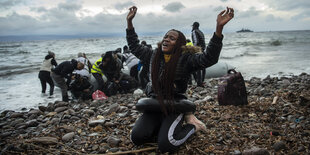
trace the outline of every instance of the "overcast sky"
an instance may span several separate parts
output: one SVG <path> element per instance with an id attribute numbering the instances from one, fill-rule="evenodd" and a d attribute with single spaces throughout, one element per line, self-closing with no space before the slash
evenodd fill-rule
<path id="1" fill-rule="evenodd" d="M 151 34 L 159 32 L 165 32 L 172 28 L 180 30 L 188 34 L 191 30 L 191 26 L 194 21 L 198 21 L 202 30 L 206 33 L 212 33 L 215 29 L 217 14 L 227 6 L 235 8 L 235 18 L 225 27 L 224 32 L 234 32 L 242 28 L 248 28 L 257 31 L 305 30 L 310 28 L 310 0 L 180 0 L 89 0 L 0 0 L 0 36 L 9 35 L 62 35 L 109 34 L 125 34 L 126 22 L 126 17 L 129 7 L 134 5 L 138 7 L 138 12 L 133 22 L 137 32 L 147 34 Z"/>

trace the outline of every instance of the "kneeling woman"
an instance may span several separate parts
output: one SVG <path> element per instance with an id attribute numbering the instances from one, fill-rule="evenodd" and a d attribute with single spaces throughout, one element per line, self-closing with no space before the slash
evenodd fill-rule
<path id="1" fill-rule="evenodd" d="M 151 105 L 155 99 L 160 106 L 160 111 L 156 110 L 155 105 L 153 111 L 147 105 L 148 109 L 143 111 L 143 115 L 137 120 L 131 134 L 131 139 L 134 144 L 139 145 L 153 141 L 155 137 L 157 139 L 159 150 L 163 153 L 176 151 L 191 135 L 200 130 L 206 130 L 205 125 L 194 116 L 191 111 L 185 112 L 184 109 L 179 111 L 176 105 L 186 98 L 185 93 L 187 89 L 187 82 L 192 72 L 199 70 L 204 69 L 217 63 L 222 46 L 222 31 L 225 24 L 232 19 L 234 14 L 232 8 L 228 8 L 220 13 L 217 18 L 217 24 L 216 31 L 210 41 L 206 50 L 199 53 L 195 53 L 186 46 L 186 39 L 183 33 L 173 29 L 168 31 L 165 35 L 162 41 L 158 44 L 158 48 L 154 50 L 141 45 L 135 32 L 132 21 L 136 14 L 137 8 L 134 6 L 129 9 L 130 10 L 127 16 L 127 42 L 130 49 L 133 54 L 142 61 L 150 62 L 150 66 L 151 80 L 148 84 L 145 91 L 146 95 L 150 98 L 139 102 L 146 102 L 150 101 L 150 103 L 141 103 Z M 187 121 L 185 125 L 183 125 L 183 120 Z"/>

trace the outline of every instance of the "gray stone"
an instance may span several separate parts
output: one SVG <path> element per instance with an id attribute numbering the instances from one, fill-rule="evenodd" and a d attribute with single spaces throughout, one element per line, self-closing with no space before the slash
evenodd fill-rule
<path id="1" fill-rule="evenodd" d="M 109 145 L 113 147 L 117 147 L 121 141 L 121 140 L 115 137 L 112 137 L 112 136 L 108 138 L 107 141 Z"/>
<path id="2" fill-rule="evenodd" d="M 97 133 L 93 133 L 88 135 L 90 137 L 96 136 L 100 136 L 102 134 Z"/>
<path id="3" fill-rule="evenodd" d="M 263 148 L 259 148 L 255 147 L 247 150 L 244 150 L 242 153 L 242 155 L 269 155 L 269 154 L 268 150 L 267 150 Z"/>
<path id="4" fill-rule="evenodd" d="M 55 108 L 61 107 L 65 107 L 69 105 L 69 103 L 67 102 L 59 101 L 54 103 L 56 104 L 55 105 L 54 104 Z"/>
<path id="5" fill-rule="evenodd" d="M 51 137 L 34 137 L 36 138 L 32 138 L 30 141 L 35 143 L 39 143 L 48 145 L 57 144 L 58 142 L 57 138 Z"/>
<path id="6" fill-rule="evenodd" d="M 94 115 L 96 113 L 94 111 L 89 109 L 85 109 L 83 112 L 86 114 L 90 115 Z"/>
<path id="7" fill-rule="evenodd" d="M 273 146 L 273 147 L 275 151 L 279 151 L 286 148 L 285 143 L 283 141 L 280 141 L 276 142 Z"/>
<path id="8" fill-rule="evenodd" d="M 38 115 L 42 115 L 44 113 L 42 111 L 38 109 L 36 109 L 29 111 L 28 114 L 31 115 L 33 114 Z"/>
<path id="9" fill-rule="evenodd" d="M 73 140 L 74 134 L 75 136 L 74 132 L 72 132 L 65 134 L 62 138 L 63 141 L 70 141 L 72 138 Z"/>
<path id="10" fill-rule="evenodd" d="M 54 111 L 58 113 L 62 112 L 68 109 L 68 107 L 59 107 L 54 110 Z"/>
<path id="11" fill-rule="evenodd" d="M 14 118 L 23 117 L 23 114 L 21 113 L 15 112 L 11 114 L 10 118 Z"/>
<path id="12" fill-rule="evenodd" d="M 234 150 L 233 155 L 241 155 L 242 153 L 238 150 Z"/>
<path id="13" fill-rule="evenodd" d="M 108 112 L 109 114 L 113 112 L 117 112 L 120 108 L 120 105 L 116 103 L 115 103 L 111 105 L 110 104 Z"/>
<path id="14" fill-rule="evenodd" d="M 108 150 L 113 153 L 114 153 L 120 150 L 118 149 L 120 148 L 112 148 Z"/>
<path id="15" fill-rule="evenodd" d="M 33 119 L 34 120 L 31 120 L 27 122 L 26 123 L 27 127 L 35 127 L 39 125 L 39 122 L 37 120 Z"/>
<path id="16" fill-rule="evenodd" d="M 45 112 L 47 109 L 48 108 L 44 106 L 40 106 L 38 107 L 40 111 L 41 110 L 43 112 Z"/>
<path id="17" fill-rule="evenodd" d="M 99 120 L 93 120 L 89 122 L 89 126 L 92 127 L 96 127 L 94 126 L 100 125 L 104 126 L 105 122 L 105 119 L 101 119 Z"/>

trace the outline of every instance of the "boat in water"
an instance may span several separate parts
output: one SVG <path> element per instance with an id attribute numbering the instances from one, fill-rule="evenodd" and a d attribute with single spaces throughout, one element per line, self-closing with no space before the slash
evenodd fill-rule
<path id="1" fill-rule="evenodd" d="M 243 28 L 240 30 L 235 32 L 239 33 L 248 32 L 254 32 L 252 30 Z"/>

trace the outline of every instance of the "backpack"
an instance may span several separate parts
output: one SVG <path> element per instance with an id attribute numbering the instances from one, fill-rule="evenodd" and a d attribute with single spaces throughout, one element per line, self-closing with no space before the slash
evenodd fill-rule
<path id="1" fill-rule="evenodd" d="M 240 72 L 237 72 L 233 69 L 228 70 L 228 74 L 220 78 L 218 86 L 218 99 L 219 105 L 244 105 L 248 104 L 247 98 L 247 94 L 245 84 L 243 77 Z"/>

